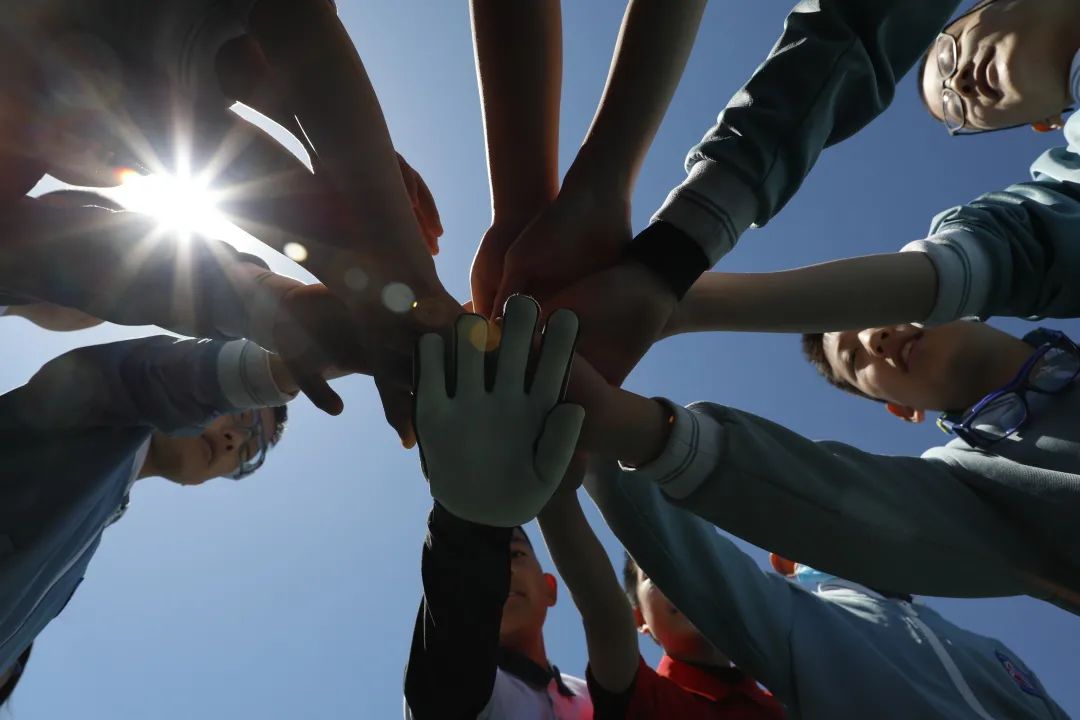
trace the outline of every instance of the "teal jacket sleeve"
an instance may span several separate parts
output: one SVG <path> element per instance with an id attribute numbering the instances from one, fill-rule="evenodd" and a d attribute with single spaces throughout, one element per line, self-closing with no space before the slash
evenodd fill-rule
<path id="1" fill-rule="evenodd" d="M 200 427 L 219 415 L 247 408 L 282 404 L 286 398 L 274 385 L 265 350 L 247 341 L 229 342 L 181 340 L 165 335 L 79 348 L 47 362 L 25 385 L 0 396 L 0 428 L 53 432 L 92 427 L 148 426 L 169 433 Z"/>
<path id="2" fill-rule="evenodd" d="M 716 124 L 690 152 L 686 162 L 688 179 L 673 191 L 654 218 L 672 224 L 702 246 L 712 264 L 732 248 L 741 232 L 753 222 L 763 226 L 794 195 L 824 147 L 840 142 L 864 127 L 891 103 L 897 80 L 919 60 L 960 2 L 956 0 L 805 0 L 796 6 L 786 20 L 783 32 L 767 59 L 721 113 Z"/>
<path id="3" fill-rule="evenodd" d="M 708 523 L 671 503 L 656 485 L 612 465 L 594 466 L 584 484 L 605 520 L 644 572 L 719 650 L 727 655 L 736 665 L 770 689 L 782 702 L 796 690 L 789 639 L 792 629 L 793 603 L 790 584 L 778 575 L 763 572 L 754 561 Z"/>
<path id="4" fill-rule="evenodd" d="M 965 316 L 1077 317 L 1080 313 L 1080 242 L 1076 242 L 1080 224 L 1080 159 L 1075 142 L 1066 147 L 1056 148 L 1041 155 L 1032 167 L 1032 180 L 983 195 L 965 205 L 945 211 L 934 219 L 929 238 L 908 245 L 903 250 L 926 252 L 938 272 L 938 294 L 928 322 L 945 322 Z M 1080 132 L 1080 125 L 1071 119 L 1067 128 L 1073 133 Z"/>
<path id="5" fill-rule="evenodd" d="M 671 442 L 659 460 L 636 471 L 656 483 L 677 504 L 753 544 L 876 589 L 898 593 L 972 597 L 1030 594 L 1046 598 L 1047 592 L 1040 579 L 1060 580 L 1062 569 L 1042 563 L 1053 554 L 1026 536 L 1019 524 L 975 490 L 975 478 L 967 469 L 941 459 L 878 455 L 836 442 L 815 442 L 755 415 L 712 404 L 695 404 L 689 410 L 678 408 Z"/>

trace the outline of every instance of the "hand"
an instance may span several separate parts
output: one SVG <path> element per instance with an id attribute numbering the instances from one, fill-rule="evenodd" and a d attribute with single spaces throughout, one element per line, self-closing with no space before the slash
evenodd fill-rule
<path id="1" fill-rule="evenodd" d="M 563 290 L 549 300 L 547 306 L 553 308 L 570 308 L 579 314 L 582 330 L 579 352 L 611 384 L 620 385 L 644 354 L 660 336 L 677 304 L 675 295 L 650 269 L 634 261 L 626 261 L 590 276 Z"/>
<path id="2" fill-rule="evenodd" d="M 530 221 L 505 221 L 497 218 L 490 228 L 486 231 L 477 249 L 471 269 L 472 310 L 486 317 L 494 317 L 496 308 L 501 311 L 502 306 L 495 306 L 494 301 L 502 279 L 505 256 L 507 251 Z"/>
<path id="3" fill-rule="evenodd" d="M 565 188 L 554 203 L 536 217 L 508 249 L 503 260 L 501 281 L 494 298 L 493 308 L 498 310 L 511 294 L 519 292 L 534 294 L 545 302 L 553 294 L 580 279 L 610 266 L 619 259 L 625 246 L 632 238 L 628 203 L 617 200 L 597 202 L 567 193 Z"/>
<path id="4" fill-rule="evenodd" d="M 412 168 L 401 155 L 397 154 L 403 180 L 424 239 L 432 255 L 439 254 L 438 238 L 444 233 L 437 207 L 428 186 L 416 170 Z"/>
<path id="5" fill-rule="evenodd" d="M 340 414 L 344 406 L 340 396 L 327 385 L 327 378 L 354 372 L 374 374 L 376 365 L 386 361 L 376 356 L 382 350 L 365 345 L 373 337 L 354 324 L 351 316 L 342 302 L 320 284 L 295 287 L 283 296 L 273 330 L 273 344 L 287 373 L 289 390 L 297 389 L 305 393 L 318 408 L 332 415 Z M 406 357 L 402 354 L 399 363 L 403 368 L 408 366 Z"/>
<path id="6" fill-rule="evenodd" d="M 526 385 L 532 344 L 540 308 L 530 299 L 516 296 L 508 302 L 493 381 L 489 390 L 485 381 L 485 352 L 488 336 L 488 323 L 478 315 L 462 315 L 456 323 L 453 345 L 455 360 L 452 374 L 447 372 L 443 338 L 432 333 L 422 337 L 419 344 L 415 420 L 420 443 L 422 463 L 434 498 L 458 517 L 487 526 L 513 527 L 533 519 L 556 491 L 570 463 L 584 419 L 584 410 L 579 406 L 561 402 L 578 329 L 576 315 L 566 311 L 553 314 L 544 332 L 531 382 Z"/>

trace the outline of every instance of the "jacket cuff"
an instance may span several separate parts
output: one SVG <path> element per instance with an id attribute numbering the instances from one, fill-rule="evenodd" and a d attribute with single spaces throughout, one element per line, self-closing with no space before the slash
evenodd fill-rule
<path id="1" fill-rule="evenodd" d="M 689 289 L 709 267 L 708 259 L 698 244 L 686 234 L 671 224 L 657 220 L 636 236 L 626 248 L 626 256 L 643 264 L 653 272 L 670 288 L 677 299 L 681 300 Z"/>
<path id="2" fill-rule="evenodd" d="M 671 192 L 664 203 L 653 217 L 654 221 L 665 221 L 680 229 L 696 242 L 708 258 L 708 266 L 712 266 L 733 248 L 741 234 L 752 224 L 757 214 L 759 204 L 749 185 L 740 178 L 734 175 L 724 165 L 703 159 L 694 165 L 685 181 Z"/>
<path id="3" fill-rule="evenodd" d="M 973 234 L 964 230 L 955 229 L 938 233 L 925 239 L 912 242 L 902 248 L 900 252 L 921 252 L 927 255 L 937 272 L 937 295 L 934 306 L 925 320 L 926 324 L 940 324 L 964 317 L 979 315 L 986 307 L 991 285 L 990 268 L 990 259 Z"/>
<path id="4" fill-rule="evenodd" d="M 708 416 L 698 414 L 662 398 L 654 398 L 669 408 L 673 418 L 672 426 L 668 442 L 658 458 L 647 464 L 636 468 L 619 464 L 624 471 L 632 472 L 639 478 L 657 483 L 665 494 L 675 499 L 684 499 L 700 487 L 720 463 L 723 450 L 723 426 Z"/>
<path id="5" fill-rule="evenodd" d="M 222 391 L 229 403 L 239 409 L 270 407 L 283 405 L 296 397 L 296 393 L 284 393 L 275 385 L 270 364 L 270 353 L 249 340 L 236 340 L 225 343 L 217 359 L 217 372 Z"/>

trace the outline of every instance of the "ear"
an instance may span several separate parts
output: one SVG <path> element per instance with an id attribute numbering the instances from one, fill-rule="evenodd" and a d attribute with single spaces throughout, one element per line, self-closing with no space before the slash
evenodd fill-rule
<path id="1" fill-rule="evenodd" d="M 545 591 L 545 602 L 547 607 L 551 607 L 555 605 L 557 601 L 558 585 L 556 578 L 551 573 L 546 573 L 543 575 Z"/>
<path id="2" fill-rule="evenodd" d="M 892 403 L 887 403 L 886 408 L 889 413 L 907 422 L 914 423 L 920 423 L 924 421 L 926 413 L 922 410 L 896 404 Z"/>
<path id="3" fill-rule="evenodd" d="M 768 558 L 773 569 L 779 574 L 786 577 L 790 577 L 794 575 L 795 571 L 795 563 L 774 553 L 770 553 Z"/>
<path id="4" fill-rule="evenodd" d="M 1062 129 L 1064 126 L 1064 122 L 1061 114 L 1052 116 L 1042 121 L 1032 123 L 1031 126 L 1034 131 L 1042 133 L 1049 132 Z"/>
<path id="5" fill-rule="evenodd" d="M 639 607 L 633 607 L 632 611 L 634 618 L 635 625 L 639 633 L 643 634 L 647 634 L 649 630 L 642 612 Z"/>

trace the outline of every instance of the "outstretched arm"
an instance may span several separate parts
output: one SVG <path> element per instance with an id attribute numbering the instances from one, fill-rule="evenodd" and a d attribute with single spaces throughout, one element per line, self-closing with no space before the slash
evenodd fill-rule
<path id="1" fill-rule="evenodd" d="M 637 175 L 684 70 L 705 8 L 706 0 L 685 0 L 676 4 L 659 0 L 629 0 L 603 94 L 588 132 L 554 202 L 509 249 L 495 307 L 513 292 L 530 292 L 544 297 L 585 276 L 617 261 L 630 237 L 630 202 Z"/>
<path id="2" fill-rule="evenodd" d="M 502 274 L 506 251 L 533 218 L 550 204 L 558 190 L 558 142 L 562 65 L 561 0 L 540 0 L 508 3 L 501 0 L 474 0 L 470 3 L 478 80 L 480 88 L 492 202 L 492 224 L 482 240 L 472 267 L 472 295 L 477 312 L 490 316 Z"/>
<path id="3" fill-rule="evenodd" d="M 634 619 L 631 608 L 604 549 L 588 524 L 574 490 L 566 489 L 558 492 L 539 515 L 539 523 L 550 554 L 582 618 L 588 649 L 589 670 L 593 678 L 607 692 L 618 695 L 630 688 L 639 666 L 639 650 Z"/>

